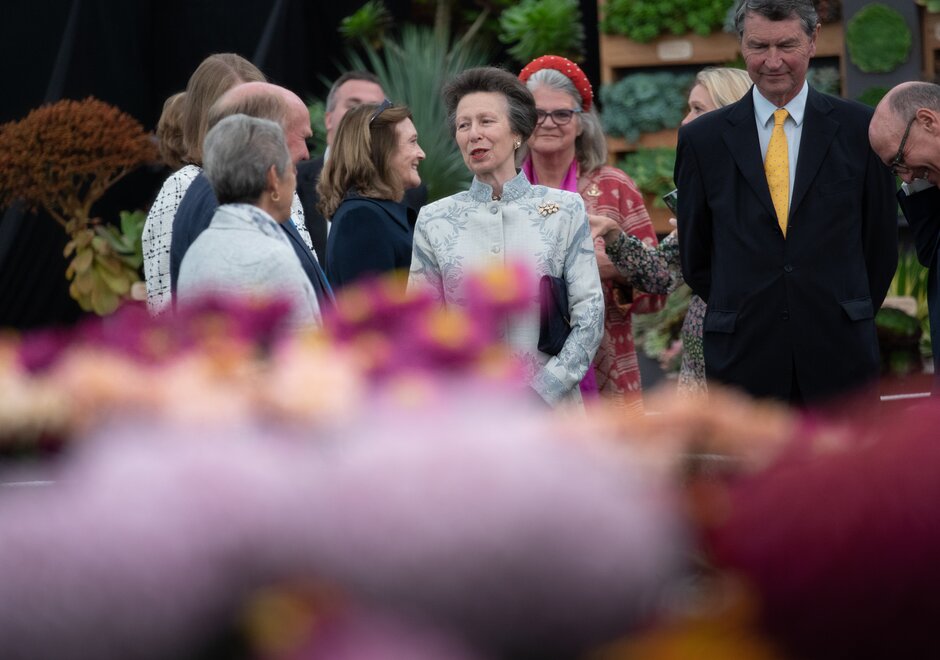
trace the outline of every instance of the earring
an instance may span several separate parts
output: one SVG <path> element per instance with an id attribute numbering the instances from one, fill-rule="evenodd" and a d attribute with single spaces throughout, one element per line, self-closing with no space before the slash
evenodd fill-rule
<path id="1" fill-rule="evenodd" d="M 280 198 L 279 191 L 275 190 L 271 192 L 271 198 L 274 203 L 279 202 Z"/>
<path id="2" fill-rule="evenodd" d="M 514 144 L 514 147 L 517 151 L 521 146 L 521 140 L 516 140 Z"/>

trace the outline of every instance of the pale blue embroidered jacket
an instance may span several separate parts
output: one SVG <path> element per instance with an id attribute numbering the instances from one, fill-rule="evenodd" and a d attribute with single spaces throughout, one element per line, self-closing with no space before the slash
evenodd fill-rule
<path id="1" fill-rule="evenodd" d="M 583 201 L 579 195 L 529 183 L 520 173 L 505 184 L 499 201 L 492 200 L 492 187 L 474 178 L 470 189 L 424 206 L 420 211 L 415 229 L 409 289 L 430 289 L 445 305 L 463 305 L 462 282 L 467 273 L 512 263 L 523 263 L 539 277 L 546 274 L 565 278 L 568 288 L 572 331 L 558 356 L 550 356 L 538 351 L 539 307 L 535 299 L 529 313 L 516 315 L 505 322 L 504 337 L 514 354 L 526 365 L 532 387 L 551 405 L 564 401 L 581 402 L 579 384 L 594 356 L 603 332 L 603 296 L 594 249 Z M 557 203 L 557 211 L 541 214 L 552 208 Z"/>

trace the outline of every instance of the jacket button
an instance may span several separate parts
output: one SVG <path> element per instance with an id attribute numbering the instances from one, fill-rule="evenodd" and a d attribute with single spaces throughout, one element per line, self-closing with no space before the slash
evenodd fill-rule
<path id="1" fill-rule="evenodd" d="M 493 205 L 492 207 L 491 205 L 490 211 L 493 215 L 494 214 L 498 213 L 498 207 L 495 205 Z"/>
<path id="2" fill-rule="evenodd" d="M 790 317 L 789 312 L 784 310 L 781 314 L 781 319 L 784 321 L 788 321 Z"/>
<path id="3" fill-rule="evenodd" d="M 502 249 L 498 246 L 493 246 L 491 249 L 492 253 L 497 254 L 499 254 L 501 250 Z"/>
<path id="4" fill-rule="evenodd" d="M 788 264 L 787 263 L 784 267 L 784 271 L 787 273 L 789 273 L 793 271 L 793 269 L 792 265 Z"/>

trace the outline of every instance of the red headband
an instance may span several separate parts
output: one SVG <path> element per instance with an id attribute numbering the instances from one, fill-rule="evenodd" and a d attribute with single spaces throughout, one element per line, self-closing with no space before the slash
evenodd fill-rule
<path id="1" fill-rule="evenodd" d="M 591 107 L 593 96 L 592 86 L 584 73 L 577 64 L 563 57 L 554 55 L 546 55 L 535 59 L 523 68 L 519 75 L 519 79 L 525 84 L 534 73 L 543 69 L 555 69 L 570 79 L 582 98 L 582 111 L 588 111 Z"/>

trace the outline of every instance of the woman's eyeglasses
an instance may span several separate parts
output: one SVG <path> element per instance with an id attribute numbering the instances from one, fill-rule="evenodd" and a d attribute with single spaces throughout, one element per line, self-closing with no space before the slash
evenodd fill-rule
<path id="1" fill-rule="evenodd" d="M 370 118 L 369 122 L 370 126 L 372 123 L 380 114 L 393 105 L 391 101 L 386 98 L 378 107 L 374 112 Z"/>
<path id="2" fill-rule="evenodd" d="M 553 121 L 556 125 L 564 125 L 569 123 L 574 115 L 583 111 L 579 108 L 577 109 L 559 109 L 548 111 L 540 109 L 536 109 L 537 119 L 536 125 L 540 125 L 544 123 L 547 118 L 551 117 Z"/>

